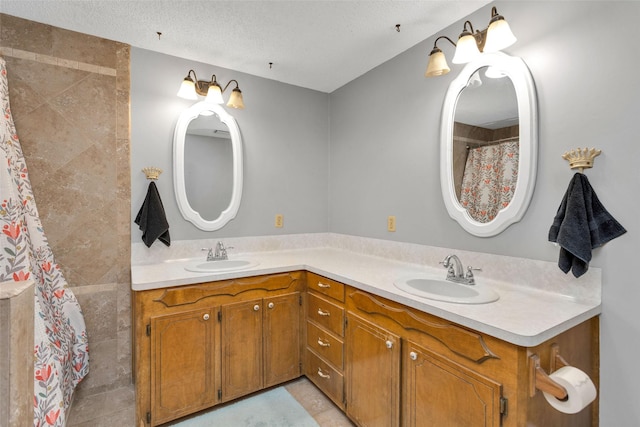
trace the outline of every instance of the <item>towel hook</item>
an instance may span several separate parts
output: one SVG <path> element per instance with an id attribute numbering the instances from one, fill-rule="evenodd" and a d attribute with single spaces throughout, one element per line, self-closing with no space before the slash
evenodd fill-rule
<path id="1" fill-rule="evenodd" d="M 159 176 L 163 171 L 162 169 L 155 167 L 146 167 L 141 170 L 145 173 L 147 179 L 152 180 L 156 180 L 160 177 Z"/>
<path id="2" fill-rule="evenodd" d="M 590 149 L 586 148 L 582 149 L 578 148 L 570 151 L 565 152 L 561 157 L 569 162 L 570 169 L 579 169 L 579 172 L 582 174 L 584 169 L 591 168 L 593 167 L 594 159 L 597 156 L 601 154 L 601 150 L 593 148 Z"/>

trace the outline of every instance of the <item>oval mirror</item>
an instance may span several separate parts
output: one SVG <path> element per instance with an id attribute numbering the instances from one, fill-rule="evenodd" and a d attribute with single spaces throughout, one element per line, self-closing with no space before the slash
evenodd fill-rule
<path id="1" fill-rule="evenodd" d="M 442 115 L 440 153 L 442 194 L 448 212 L 465 230 L 474 235 L 484 237 L 496 235 L 522 218 L 529 204 L 534 190 L 537 160 L 537 104 L 534 84 L 530 72 L 522 59 L 498 52 L 484 54 L 464 67 L 459 76 L 452 81 L 445 97 Z"/>
<path id="2" fill-rule="evenodd" d="M 240 132 L 236 120 L 219 105 L 200 101 L 184 111 L 178 119 L 174 134 L 174 185 L 178 207 L 183 217 L 200 229 L 207 231 L 214 231 L 221 228 L 236 216 L 241 201 L 243 178 L 242 145 Z"/>

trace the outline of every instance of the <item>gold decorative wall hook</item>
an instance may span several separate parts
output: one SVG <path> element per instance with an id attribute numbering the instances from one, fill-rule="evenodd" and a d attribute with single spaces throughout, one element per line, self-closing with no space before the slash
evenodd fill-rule
<path id="1" fill-rule="evenodd" d="M 160 177 L 159 176 L 163 171 L 162 169 L 155 167 L 146 167 L 141 170 L 145 173 L 147 179 L 152 180 L 156 180 Z"/>
<path id="2" fill-rule="evenodd" d="M 592 168 L 594 163 L 594 158 L 601 154 L 601 150 L 593 148 L 590 149 L 586 148 L 582 149 L 578 148 L 570 151 L 565 152 L 562 156 L 562 158 L 568 161 L 571 169 L 579 169 L 579 172 L 582 174 L 584 169 Z"/>

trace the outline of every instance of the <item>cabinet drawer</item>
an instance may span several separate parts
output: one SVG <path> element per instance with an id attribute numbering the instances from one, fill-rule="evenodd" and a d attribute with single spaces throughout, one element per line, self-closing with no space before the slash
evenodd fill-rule
<path id="1" fill-rule="evenodd" d="M 307 322 L 307 346 L 312 349 L 325 360 L 334 365 L 338 370 L 343 371 L 343 341 L 321 328 L 310 322 Z"/>
<path id="2" fill-rule="evenodd" d="M 342 338 L 344 335 L 344 310 L 343 308 L 320 297 L 313 294 L 308 294 L 307 305 L 307 317 L 319 325 L 336 334 Z"/>
<path id="3" fill-rule="evenodd" d="M 316 274 L 307 272 L 307 285 L 308 289 L 325 295 L 342 302 L 345 302 L 345 285 L 343 284 Z"/>
<path id="4" fill-rule="evenodd" d="M 344 409 L 344 376 L 325 362 L 311 350 L 307 349 L 306 353 L 307 357 L 307 377 L 342 409 Z"/>

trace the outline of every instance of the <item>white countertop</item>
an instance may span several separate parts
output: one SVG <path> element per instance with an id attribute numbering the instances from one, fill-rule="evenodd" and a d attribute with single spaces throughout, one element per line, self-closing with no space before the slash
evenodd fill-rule
<path id="1" fill-rule="evenodd" d="M 305 249 L 265 251 L 235 255 L 231 254 L 228 259 L 245 259 L 260 263 L 255 267 L 240 271 L 213 274 L 188 272 L 184 267 L 195 259 L 187 259 L 132 265 L 132 290 L 138 291 L 260 275 L 302 270 L 310 271 L 374 294 L 520 346 L 530 347 L 535 346 L 601 313 L 600 299 L 591 297 L 576 297 L 530 287 L 515 285 L 489 279 L 482 273 L 476 274 L 476 280 L 479 284 L 489 286 L 500 294 L 499 300 L 489 304 L 462 304 L 442 302 L 411 295 L 397 288 L 392 282 L 403 276 L 421 273 L 435 273 L 445 277 L 446 272 L 443 268 L 429 267 L 416 263 L 398 261 L 377 256 L 367 255 L 348 250 L 329 248 L 307 248 Z M 201 257 L 195 260 L 205 260 Z"/>

